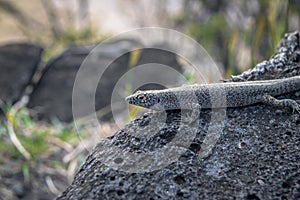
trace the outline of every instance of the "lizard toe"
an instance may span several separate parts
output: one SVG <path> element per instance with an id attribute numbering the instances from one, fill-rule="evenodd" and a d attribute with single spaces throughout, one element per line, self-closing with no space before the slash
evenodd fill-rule
<path id="1" fill-rule="evenodd" d="M 297 114 L 300 114 L 300 107 L 298 103 L 297 106 L 294 110 L 299 113 Z"/>
<path id="2" fill-rule="evenodd" d="M 190 112 L 186 112 L 183 116 L 182 114 L 182 121 L 185 123 L 191 123 L 198 119 L 199 117 L 200 112 L 197 110 L 191 110 Z"/>
<path id="3" fill-rule="evenodd" d="M 294 102 L 291 106 L 294 114 L 296 112 L 300 114 L 300 105 L 298 103 Z"/>

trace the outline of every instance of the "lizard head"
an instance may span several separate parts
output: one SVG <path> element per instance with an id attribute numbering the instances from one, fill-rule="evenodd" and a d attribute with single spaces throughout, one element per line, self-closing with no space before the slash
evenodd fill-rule
<path id="1" fill-rule="evenodd" d="M 162 105 L 160 103 L 160 98 L 152 91 L 138 91 L 133 94 L 127 97 L 126 98 L 125 100 L 130 104 L 131 104 L 155 110 L 162 110 L 164 109 Z"/>

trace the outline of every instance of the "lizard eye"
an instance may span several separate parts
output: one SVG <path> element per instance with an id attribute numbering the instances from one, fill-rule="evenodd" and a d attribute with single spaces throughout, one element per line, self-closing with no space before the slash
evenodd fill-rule
<path id="1" fill-rule="evenodd" d="M 141 94 L 136 97 L 140 100 L 146 100 L 147 99 L 146 96 L 147 95 Z"/>

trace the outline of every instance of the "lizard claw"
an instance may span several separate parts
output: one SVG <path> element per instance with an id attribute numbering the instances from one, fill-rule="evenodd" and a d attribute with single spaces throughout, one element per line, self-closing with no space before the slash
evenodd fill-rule
<path id="1" fill-rule="evenodd" d="M 293 110 L 293 114 L 294 113 L 296 112 L 300 114 L 300 108 L 299 104 L 295 102 L 296 103 L 291 105 L 291 106 Z"/>

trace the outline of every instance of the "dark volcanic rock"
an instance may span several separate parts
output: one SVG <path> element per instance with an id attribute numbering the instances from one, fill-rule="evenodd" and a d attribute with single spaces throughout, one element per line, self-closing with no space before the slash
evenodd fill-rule
<path id="1" fill-rule="evenodd" d="M 73 182 L 59 199 L 175 199 L 235 199 L 275 199 L 279 196 L 288 199 L 296 199 L 300 194 L 299 154 L 300 140 L 299 115 L 287 112 L 282 116 L 274 114 L 276 109 L 265 106 L 254 106 L 246 108 L 228 110 L 228 117 L 225 121 L 226 125 L 217 143 L 214 147 L 210 156 L 203 159 L 197 154 L 208 128 L 209 120 L 203 120 L 191 145 L 178 159 L 166 167 L 152 172 L 138 173 L 129 173 L 111 168 L 103 160 L 103 156 L 113 160 L 123 155 L 114 155 L 114 147 L 121 148 L 125 152 L 138 150 L 149 152 L 155 150 L 160 151 L 159 146 L 172 139 L 176 133 L 174 127 L 178 126 L 178 113 L 173 112 L 169 115 L 172 122 L 165 127 L 155 138 L 146 137 L 152 133 L 151 128 L 141 127 L 145 122 L 158 119 L 157 113 L 149 115 L 134 121 L 125 129 L 133 129 L 137 132 L 142 132 L 144 136 L 139 142 L 124 131 L 118 132 L 113 138 L 100 142 L 88 158 L 75 177 Z M 207 119 L 210 111 L 204 111 L 202 115 Z M 109 146 L 104 153 L 103 146 Z"/>
<path id="2" fill-rule="evenodd" d="M 180 124 L 181 111 L 171 111 L 167 113 L 167 120 L 164 124 L 164 112 L 147 114 L 133 121 L 110 138 L 99 142 L 76 175 L 72 183 L 62 194 L 58 199 L 300 199 L 300 117 L 299 113 L 292 113 L 289 109 L 278 108 L 260 104 L 239 108 L 230 108 L 226 110 L 225 118 L 213 118 L 215 112 L 220 117 L 225 110 L 202 110 L 198 124 Z M 289 98 L 296 99 L 300 97 L 293 93 L 284 95 L 278 98 Z M 174 159 L 173 155 L 178 155 L 178 159 Z M 285 76 L 289 76 L 287 71 Z"/>
<path id="3" fill-rule="evenodd" d="M 30 82 L 35 71 L 37 67 L 40 62 L 43 49 L 39 46 L 37 46 L 32 44 L 22 43 L 18 44 L 11 44 L 0 47 L 0 99 L 6 103 L 13 103 L 19 100 L 24 91 L 26 87 Z"/>

